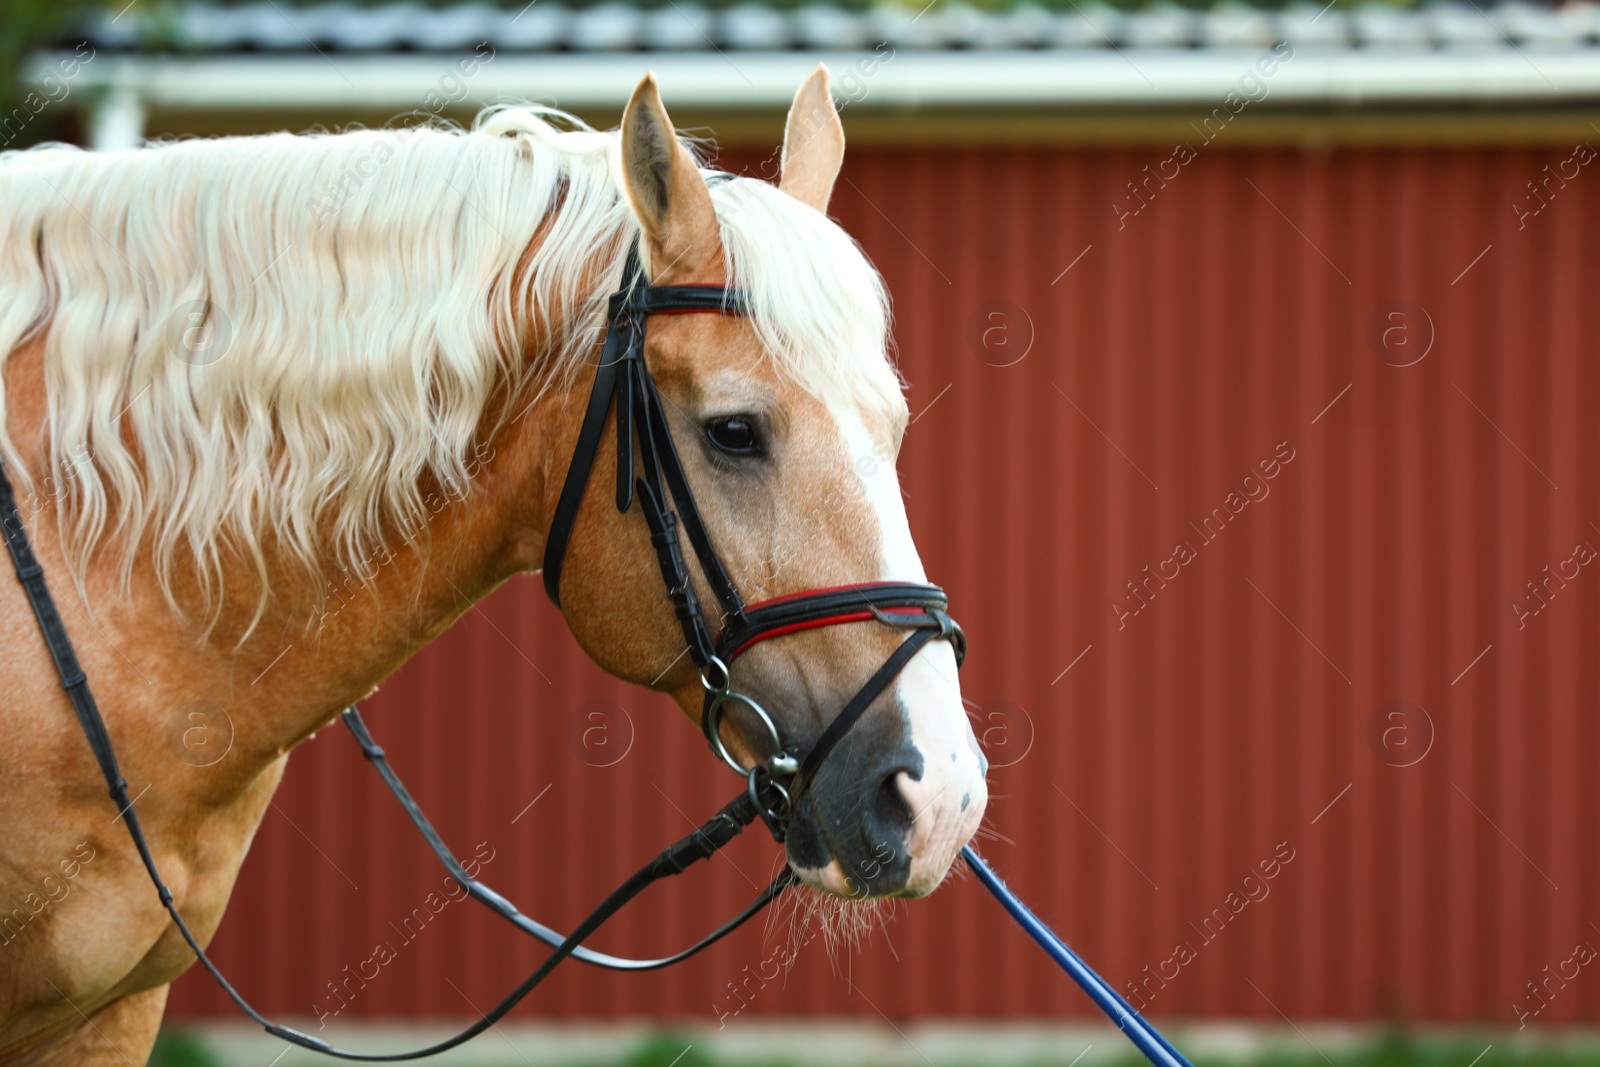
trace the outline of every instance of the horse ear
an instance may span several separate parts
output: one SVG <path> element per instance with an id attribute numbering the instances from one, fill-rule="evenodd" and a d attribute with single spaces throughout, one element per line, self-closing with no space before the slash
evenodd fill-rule
<path id="1" fill-rule="evenodd" d="M 653 73 L 647 73 L 636 88 L 624 113 L 621 135 L 622 169 L 626 193 L 651 247 L 651 262 L 658 275 L 674 270 L 680 273 L 698 271 L 721 262 L 721 248 L 718 225 L 710 193 L 691 155 L 676 138 L 675 131 L 662 103 Z"/>
<path id="2" fill-rule="evenodd" d="M 820 64 L 800 87 L 788 114 L 782 158 L 780 189 L 821 212 L 826 213 L 833 186 L 841 167 L 845 144 L 843 128 L 830 92 L 829 72 L 825 64 Z"/>

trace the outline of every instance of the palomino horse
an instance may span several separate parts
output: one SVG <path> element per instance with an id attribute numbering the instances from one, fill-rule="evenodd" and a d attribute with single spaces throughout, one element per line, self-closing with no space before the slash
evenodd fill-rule
<path id="1" fill-rule="evenodd" d="M 247 848 L 294 747 L 367 693 L 472 604 L 509 577 L 538 569 L 589 388 L 607 301 L 635 239 L 651 284 L 731 284 L 744 292 L 745 314 L 659 316 L 645 350 L 702 513 L 727 569 L 752 599 L 871 580 L 925 581 L 893 472 L 908 413 L 886 351 L 888 308 L 881 281 L 853 241 L 824 215 L 843 154 L 843 133 L 821 68 L 799 91 L 787 125 L 780 184 L 705 177 L 675 134 L 650 76 L 636 88 L 619 133 L 597 133 L 558 113 L 518 107 L 489 111 L 471 132 L 435 129 L 187 141 L 108 155 L 49 147 L 0 161 L 0 353 L 5 353 L 0 457 L 107 722 L 161 872 L 201 942 L 216 931 Z M 20 586 L 0 579 L 0 669 L 6 742 L 0 773 L 0 1063 L 122 1064 L 149 1054 L 170 982 L 194 962 L 150 887 L 56 677 Z M 842 742 L 792 813 L 788 862 L 809 885 L 839 895 L 922 895 L 936 887 L 985 811 L 985 766 L 964 713 L 948 641 L 925 645 Z M 609 673 L 669 694 L 694 718 L 703 697 L 638 508 L 620 514 L 601 477 L 589 483 L 563 569 L 562 610 L 581 647 Z M 900 640 L 888 626 L 811 629 L 754 647 L 733 669 L 740 689 L 768 707 L 786 737 L 812 741 Z M 196 700 L 226 709 L 234 730 L 225 758 L 197 768 L 173 739 Z M 753 761 L 761 741 L 743 720 L 726 731 L 731 749 Z M 610 436 L 595 469 L 616 461 Z"/>

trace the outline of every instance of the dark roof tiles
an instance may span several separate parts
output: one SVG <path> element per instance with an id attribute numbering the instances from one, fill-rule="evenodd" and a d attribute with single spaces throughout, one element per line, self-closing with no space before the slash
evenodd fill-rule
<path id="1" fill-rule="evenodd" d="M 1512 0 L 1494 4 L 1447 0 L 1411 9 L 1371 3 L 1343 7 L 1299 0 L 1276 12 L 1225 0 L 1208 9 L 1192 9 L 1164 0 L 1129 12 L 1092 0 L 1078 0 L 1061 11 L 1026 2 L 998 13 L 954 0 L 940 0 L 922 9 L 885 3 L 860 10 L 816 0 L 788 10 L 748 1 L 719 9 L 684 0 L 649 9 L 617 0 L 569 10 L 555 0 L 540 0 L 518 11 L 475 2 L 439 8 L 405 1 L 364 7 L 342 1 L 294 8 L 264 0 L 226 6 L 202 2 L 185 5 L 152 24 L 106 18 L 91 27 L 90 38 L 99 47 L 124 50 L 155 45 L 193 52 L 297 52 L 464 51 L 483 41 L 500 50 L 534 52 L 859 50 L 883 44 L 910 50 L 1261 48 L 1286 39 L 1298 48 L 1396 50 L 1565 49 L 1600 46 L 1600 2 L 1581 0 L 1556 8 Z"/>

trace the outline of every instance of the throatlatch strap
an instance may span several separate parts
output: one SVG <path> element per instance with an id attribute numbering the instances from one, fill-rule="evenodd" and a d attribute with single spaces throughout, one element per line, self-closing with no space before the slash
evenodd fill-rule
<path id="1" fill-rule="evenodd" d="M 609 326 L 604 340 L 600 361 L 572 459 L 568 467 L 548 537 L 542 570 L 547 596 L 560 607 L 559 587 L 562 568 L 579 507 L 590 477 L 616 386 L 618 366 L 633 330 L 623 325 L 623 300 L 628 293 L 620 287 L 609 302 Z M 623 269 L 622 286 L 627 287 L 638 275 L 637 243 L 630 246 Z"/>
<path id="2" fill-rule="evenodd" d="M 625 258 L 622 285 L 610 300 L 608 327 L 584 419 L 552 521 L 542 568 L 547 595 L 559 606 L 560 579 L 571 537 L 603 435 L 607 415 L 615 408 L 617 451 L 615 502 L 620 513 L 629 510 L 639 482 L 650 486 L 663 513 L 669 505 L 677 511 L 678 523 L 651 521 L 652 533 L 681 525 L 726 618 L 737 617 L 742 605 L 735 586 L 714 551 L 675 447 L 664 406 L 643 358 L 649 316 L 664 313 L 743 313 L 743 300 L 738 291 L 719 285 L 650 286 L 642 275 L 636 240 Z M 681 601 L 693 602 L 687 582 L 677 587 L 663 569 L 689 644 L 701 665 L 712 641 L 702 622 L 699 633 L 688 630 L 699 609 L 689 610 Z"/>

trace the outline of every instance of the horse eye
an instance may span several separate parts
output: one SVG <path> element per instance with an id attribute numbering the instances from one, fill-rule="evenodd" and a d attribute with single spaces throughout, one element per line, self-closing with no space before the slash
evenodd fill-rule
<path id="1" fill-rule="evenodd" d="M 719 450 L 730 455 L 748 456 L 759 455 L 763 452 L 762 443 L 752 420 L 743 416 L 729 416 L 710 420 L 705 425 L 704 430 L 708 438 Z"/>

